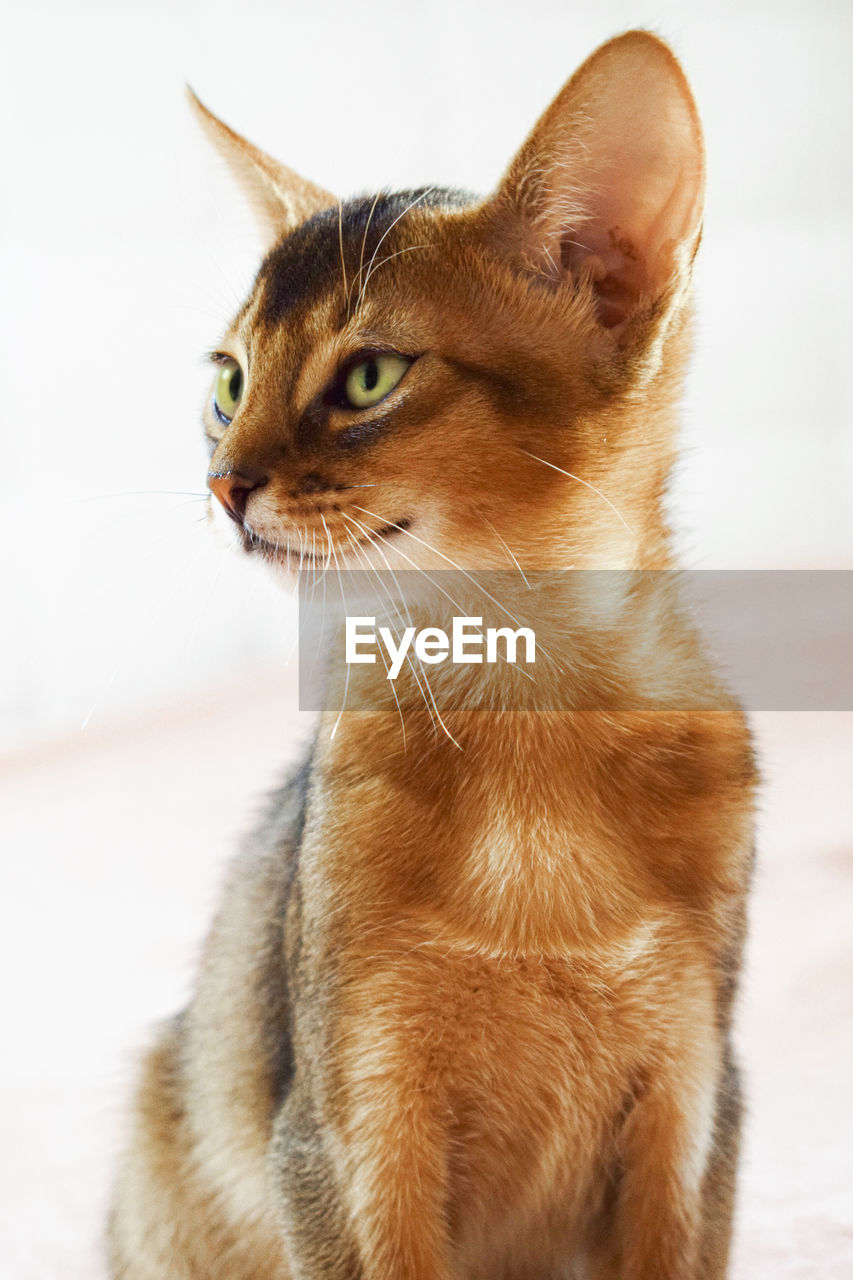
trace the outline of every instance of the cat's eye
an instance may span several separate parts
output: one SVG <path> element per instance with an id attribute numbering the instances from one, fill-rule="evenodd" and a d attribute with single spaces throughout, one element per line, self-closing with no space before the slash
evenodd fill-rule
<path id="1" fill-rule="evenodd" d="M 224 423 L 230 423 L 238 408 L 243 394 L 244 378 L 240 366 L 233 358 L 225 357 L 221 362 L 214 388 L 213 401 L 216 414 Z"/>
<path id="2" fill-rule="evenodd" d="M 377 404 L 396 388 L 412 362 L 410 359 L 391 353 L 371 355 L 352 366 L 347 373 L 344 385 L 344 396 L 348 406 L 357 409 L 367 408 Z"/>

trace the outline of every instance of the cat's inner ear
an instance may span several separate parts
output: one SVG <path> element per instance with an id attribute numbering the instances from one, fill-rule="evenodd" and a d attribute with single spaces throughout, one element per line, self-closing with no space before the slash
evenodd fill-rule
<path id="1" fill-rule="evenodd" d="M 316 213 L 336 206 L 338 202 L 335 196 L 303 178 L 293 170 L 273 159 L 234 131 L 205 107 L 187 85 L 188 99 L 205 132 L 225 161 L 247 199 L 259 225 L 266 244 L 270 246 Z"/>
<path id="2" fill-rule="evenodd" d="M 687 275 L 701 234 L 705 163 L 701 128 L 692 95 L 680 66 L 668 47 L 649 33 L 634 30 L 605 44 L 582 65 L 540 120 L 507 172 L 492 204 L 516 227 L 512 234 L 530 266 L 548 274 L 587 275 L 595 289 L 600 323 L 611 329 L 632 317 L 641 302 L 651 302 Z"/>

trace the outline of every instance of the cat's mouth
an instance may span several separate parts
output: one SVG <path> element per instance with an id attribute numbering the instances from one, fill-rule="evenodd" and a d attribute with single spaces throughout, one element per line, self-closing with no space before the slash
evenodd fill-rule
<path id="1" fill-rule="evenodd" d="M 241 531 L 243 549 L 248 553 L 259 553 L 265 558 L 297 568 L 303 565 L 326 568 L 345 561 L 350 553 L 365 551 L 408 530 L 412 524 L 412 518 L 404 516 L 397 521 L 369 531 L 368 535 L 357 539 L 351 535 L 348 543 L 332 548 L 330 536 L 324 533 L 318 541 L 314 535 L 309 549 L 303 538 L 301 546 L 287 539 L 277 542 L 270 541 L 243 524 Z"/>

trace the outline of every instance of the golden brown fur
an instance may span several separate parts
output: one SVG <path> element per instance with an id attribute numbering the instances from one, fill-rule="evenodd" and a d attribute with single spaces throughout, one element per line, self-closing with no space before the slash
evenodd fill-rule
<path id="1" fill-rule="evenodd" d="M 166 1029 L 147 1062 L 110 1225 L 113 1275 L 130 1280 L 720 1280 L 727 1272 L 740 1108 L 728 1041 L 751 859 L 753 767 L 744 718 L 709 669 L 668 574 L 594 612 L 584 631 L 556 626 L 549 640 L 560 659 L 543 676 L 554 688 L 616 699 L 610 711 L 449 710 L 438 727 L 411 681 L 401 680 L 397 705 L 358 714 L 327 705 L 311 756 L 236 864 L 189 1010 Z M 338 206 L 199 111 L 250 192 L 273 247 L 221 348 L 248 370 L 244 399 L 229 426 L 207 416 L 214 482 L 252 485 L 240 520 L 245 546 L 281 566 L 298 547 L 314 561 L 331 554 L 353 567 L 506 568 L 508 554 L 524 569 L 671 567 L 662 499 L 674 452 L 674 412 L 687 351 L 687 287 L 701 226 L 703 151 L 696 112 L 679 64 L 654 37 L 632 32 L 595 53 L 542 118 L 494 198 L 478 203 L 429 191 Z M 343 363 L 366 348 L 418 355 L 387 407 L 358 416 L 321 396 Z M 575 587 L 567 584 L 555 615 L 567 621 Z M 462 677 L 436 673 L 438 691 Z"/>

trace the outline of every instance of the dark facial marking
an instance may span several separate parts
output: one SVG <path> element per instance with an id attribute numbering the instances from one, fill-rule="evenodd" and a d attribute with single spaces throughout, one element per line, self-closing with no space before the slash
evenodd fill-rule
<path id="1" fill-rule="evenodd" d="M 424 188 L 381 196 L 374 204 L 373 196 L 359 197 L 344 202 L 340 210 L 336 207 L 317 214 L 297 228 L 271 251 L 260 268 L 257 282 L 263 293 L 257 316 L 263 326 L 274 328 L 296 307 L 317 302 L 344 287 L 341 262 L 341 241 L 347 268 L 348 285 L 352 285 L 353 306 L 363 283 L 367 267 L 382 238 L 398 217 L 400 230 L 405 232 L 405 210 L 409 207 L 463 207 L 475 198 L 453 190 Z M 380 259 L 390 241 L 390 235 L 379 248 Z M 363 271 L 358 277 L 364 243 Z"/>
<path id="2" fill-rule="evenodd" d="M 309 472 L 303 476 L 298 486 L 298 494 L 307 494 L 324 492 L 335 487 L 316 472 Z"/>

